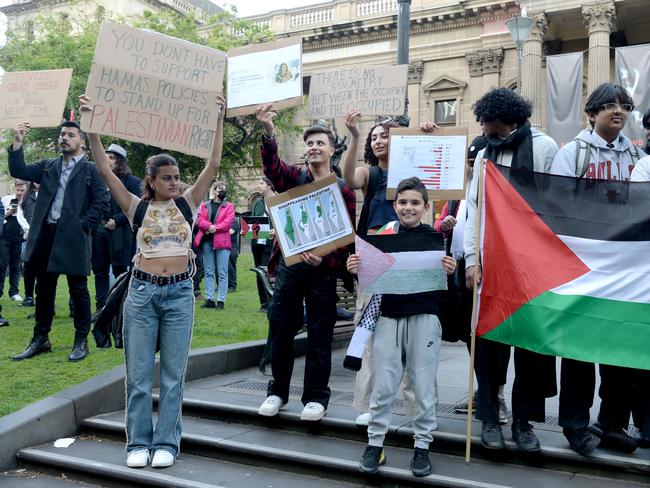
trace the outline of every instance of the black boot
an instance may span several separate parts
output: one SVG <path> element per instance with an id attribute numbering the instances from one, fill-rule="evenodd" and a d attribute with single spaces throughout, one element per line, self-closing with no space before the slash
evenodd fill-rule
<path id="1" fill-rule="evenodd" d="M 519 451 L 529 453 L 537 453 L 541 451 L 540 443 L 533 431 L 532 425 L 531 425 L 526 421 L 518 419 L 513 419 L 512 428 L 512 435 Z"/>
<path id="2" fill-rule="evenodd" d="M 11 360 L 15 360 L 17 361 L 30 358 L 44 352 L 51 352 L 52 348 L 47 336 L 43 337 L 33 337 L 30 343 L 23 353 L 12 356 Z"/>
<path id="3" fill-rule="evenodd" d="M 88 347 L 86 338 L 81 340 L 76 340 L 72 350 L 68 358 L 70 362 L 76 362 L 84 359 L 89 353 Z"/>

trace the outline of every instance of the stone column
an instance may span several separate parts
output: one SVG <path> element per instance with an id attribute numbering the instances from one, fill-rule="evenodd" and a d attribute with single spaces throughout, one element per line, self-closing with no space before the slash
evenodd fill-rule
<path id="1" fill-rule="evenodd" d="M 587 5 L 582 7 L 582 14 L 589 33 L 588 78 L 588 90 L 590 94 L 596 87 L 602 83 L 610 81 L 610 50 L 609 37 L 612 26 L 616 18 L 616 9 L 613 1 L 609 0 L 599 2 L 592 5 Z"/>
<path id="2" fill-rule="evenodd" d="M 523 47 L 522 79 L 521 94 L 532 102 L 533 106 L 533 111 L 530 120 L 532 126 L 540 129 L 542 124 L 542 103 L 541 88 L 542 66 L 542 50 L 543 38 L 548 28 L 548 19 L 545 13 L 533 16 L 533 26 L 530 34 Z"/>
<path id="3" fill-rule="evenodd" d="M 503 48 L 490 48 L 486 49 L 482 49 L 466 54 L 466 60 L 469 66 L 470 82 L 470 106 L 478 99 L 491 89 L 499 87 L 499 79 L 504 57 L 504 52 Z M 475 120 L 473 114 L 470 113 L 468 123 L 471 134 L 480 134 L 480 129 L 479 125 Z"/>

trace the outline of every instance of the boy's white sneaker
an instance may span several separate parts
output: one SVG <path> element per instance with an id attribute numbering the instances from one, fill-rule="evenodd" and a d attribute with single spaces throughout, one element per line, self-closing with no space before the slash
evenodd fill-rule
<path id="1" fill-rule="evenodd" d="M 258 409 L 258 414 L 264 416 L 270 417 L 275 416 L 282 410 L 286 407 L 286 403 L 283 403 L 281 398 L 276 395 L 268 396 Z"/>
<path id="2" fill-rule="evenodd" d="M 162 468 L 171 466 L 174 464 L 175 458 L 173 454 L 163 449 L 159 449 L 155 451 L 151 464 L 151 468 Z"/>
<path id="3" fill-rule="evenodd" d="M 369 412 L 365 412 L 356 417 L 355 422 L 356 426 L 368 426 L 369 424 L 370 414 Z"/>
<path id="4" fill-rule="evenodd" d="M 305 406 L 301 414 L 301 420 L 306 421 L 318 421 L 322 419 L 325 415 L 326 411 L 325 407 L 321 403 L 315 402 L 308 402 Z"/>
<path id="5" fill-rule="evenodd" d="M 22 302 L 23 300 L 23 299 L 19 294 L 15 294 L 11 296 L 11 300 L 17 302 Z"/>
<path id="6" fill-rule="evenodd" d="M 149 451 L 145 448 L 140 449 L 136 449 L 129 452 L 126 461 L 126 465 L 131 468 L 142 468 L 147 466 L 149 461 Z"/>

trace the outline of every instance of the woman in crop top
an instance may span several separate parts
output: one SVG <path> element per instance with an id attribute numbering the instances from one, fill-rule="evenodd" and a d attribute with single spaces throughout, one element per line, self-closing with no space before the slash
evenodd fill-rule
<path id="1" fill-rule="evenodd" d="M 177 161 L 169 154 L 158 154 L 147 159 L 143 198 L 148 204 L 145 215 L 136 235 L 137 246 L 133 274 L 124 306 L 124 346 L 126 370 L 126 400 L 127 466 L 135 468 L 146 467 L 152 454 L 151 466 L 160 468 L 172 465 L 179 450 L 181 435 L 181 410 L 184 379 L 192 332 L 194 301 L 192 281 L 193 255 L 191 248 L 192 233 L 191 228 L 176 202 L 183 198 L 195 216 L 197 206 L 207 192 L 220 164 L 222 149 L 225 100 L 219 96 L 217 102 L 220 111 L 211 156 L 194 185 L 178 196 L 180 177 Z M 89 133 L 90 145 L 97 168 L 110 190 L 111 194 L 132 224 L 140 199 L 130 193 L 110 169 L 109 162 L 98 134 Z M 157 342 L 160 348 L 160 398 L 158 404 L 158 419 L 154 430 L 152 419 L 152 396 L 153 374 Z M 93 110 L 89 97 L 82 94 L 80 107 L 83 115 Z"/>

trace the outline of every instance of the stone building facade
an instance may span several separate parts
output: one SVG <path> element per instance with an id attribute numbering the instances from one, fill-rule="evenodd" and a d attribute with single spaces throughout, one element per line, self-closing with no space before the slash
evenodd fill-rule
<path id="1" fill-rule="evenodd" d="M 520 14 L 523 7 L 534 20 L 533 30 L 524 46 L 521 93 L 533 102 L 534 110 L 531 123 L 544 130 L 546 95 L 545 55 L 585 51 L 584 95 L 600 83 L 614 79 L 613 47 L 650 43 L 648 0 L 461 0 L 453 1 L 431 0 L 411 0 L 408 94 L 411 128 L 431 119 L 441 125 L 469 126 L 471 135 L 479 134 L 479 127 L 471 113 L 471 105 L 491 87 L 517 87 L 517 54 L 514 43 L 505 25 L 506 19 Z M 303 40 L 303 66 L 306 91 L 311 73 L 328 69 L 363 64 L 394 64 L 396 60 L 397 36 L 397 0 L 332 0 L 314 6 L 272 12 L 246 19 L 270 28 L 277 37 L 301 36 Z M 297 163 L 301 158 L 302 140 L 298 137 L 281 142 L 281 157 Z M 362 132 L 375 122 L 375 116 L 362 121 Z M 297 122 L 303 125 L 310 124 L 300 110 Z M 346 132 L 342 120 L 335 120 L 336 125 L 343 136 Z M 363 151 L 362 147 L 358 156 L 361 161 Z"/>

